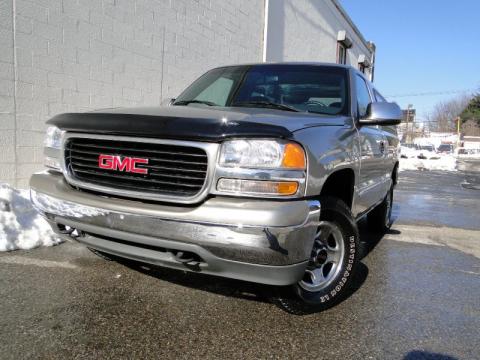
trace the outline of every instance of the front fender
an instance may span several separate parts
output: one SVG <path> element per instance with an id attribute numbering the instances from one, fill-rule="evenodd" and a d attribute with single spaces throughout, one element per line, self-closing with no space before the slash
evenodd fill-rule
<path id="1" fill-rule="evenodd" d="M 339 170 L 348 168 L 353 170 L 355 174 L 355 179 L 358 179 L 358 175 L 360 168 L 360 159 L 361 155 L 359 146 L 357 129 L 352 126 L 346 125 L 344 126 L 326 126 L 312 127 L 300 130 L 294 133 L 295 138 L 304 148 L 307 154 L 307 173 L 306 196 L 315 196 L 319 195 L 326 180 L 330 175 Z"/>

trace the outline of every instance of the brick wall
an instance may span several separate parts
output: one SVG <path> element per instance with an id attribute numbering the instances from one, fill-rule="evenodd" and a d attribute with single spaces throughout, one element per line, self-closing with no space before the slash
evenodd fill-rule
<path id="1" fill-rule="evenodd" d="M 212 67 L 225 64 L 262 61 L 263 10 L 264 0 L 155 0 L 0 0 L 0 105 L 0 181 L 9 182 L 18 187 L 27 187 L 30 174 L 42 168 L 42 143 L 46 120 L 60 112 L 81 111 L 115 106 L 158 105 L 164 99 L 176 96 L 187 85 L 202 73 Z"/>

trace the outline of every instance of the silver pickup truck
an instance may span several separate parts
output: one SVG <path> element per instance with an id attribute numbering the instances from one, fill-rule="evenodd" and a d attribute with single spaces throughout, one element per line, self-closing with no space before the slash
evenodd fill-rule
<path id="1" fill-rule="evenodd" d="M 368 215 L 368 224 L 380 232 L 389 226 L 398 166 L 396 125 L 401 121 L 399 105 L 387 102 L 360 72 L 349 66 L 314 63 L 281 63 L 228 66 L 208 71 L 165 107 L 100 110 L 94 112 L 61 114 L 49 120 L 45 148 L 45 171 L 33 175 L 30 182 L 32 203 L 60 236 L 75 239 L 102 256 L 121 257 L 172 268 L 279 286 L 279 302 L 291 311 L 322 310 L 338 302 L 349 287 L 359 260 L 358 220 Z"/>

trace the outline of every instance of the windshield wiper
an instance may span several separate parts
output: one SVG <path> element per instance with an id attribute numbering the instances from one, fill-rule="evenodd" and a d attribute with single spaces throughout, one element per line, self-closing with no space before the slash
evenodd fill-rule
<path id="1" fill-rule="evenodd" d="M 268 101 L 247 101 L 243 102 L 238 102 L 231 105 L 234 106 L 246 106 L 253 105 L 261 107 L 275 108 L 276 109 L 295 112 L 299 112 L 300 110 L 294 108 L 287 105 L 277 103 Z"/>
<path id="2" fill-rule="evenodd" d="M 220 106 L 217 104 L 209 101 L 197 100 L 181 100 L 183 101 L 178 101 L 173 103 L 173 105 L 186 105 L 194 103 L 199 104 L 204 104 L 210 106 Z"/>
<path id="3" fill-rule="evenodd" d="M 308 113 L 316 114 L 327 115 L 336 115 L 338 114 L 333 114 L 319 111 L 307 110 L 305 111 Z"/>

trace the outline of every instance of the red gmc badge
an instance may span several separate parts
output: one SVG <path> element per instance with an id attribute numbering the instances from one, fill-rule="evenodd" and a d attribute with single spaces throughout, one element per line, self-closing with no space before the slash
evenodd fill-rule
<path id="1" fill-rule="evenodd" d="M 140 164 L 148 164 L 149 160 L 145 158 L 127 157 L 128 156 L 123 157 L 115 155 L 100 154 L 98 158 L 98 164 L 99 168 L 110 170 L 122 171 L 131 173 L 144 174 L 148 174 L 148 169 L 144 168 L 138 168 L 137 165 Z"/>

